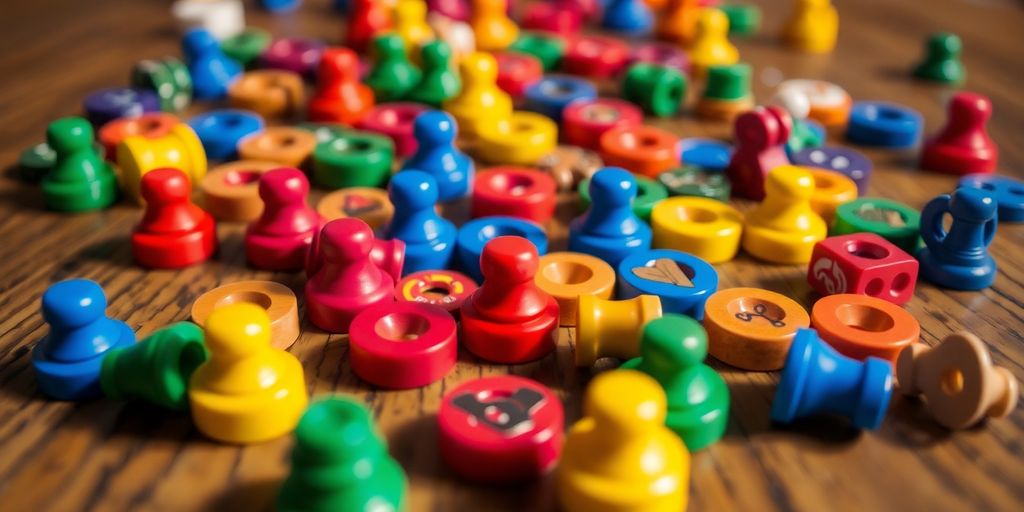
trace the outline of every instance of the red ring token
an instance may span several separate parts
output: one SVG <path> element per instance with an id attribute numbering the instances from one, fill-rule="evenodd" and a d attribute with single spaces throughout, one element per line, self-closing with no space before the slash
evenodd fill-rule
<path id="1" fill-rule="evenodd" d="M 600 147 L 600 137 L 606 132 L 614 128 L 636 126 L 641 124 L 643 119 L 643 113 L 637 106 L 624 100 L 605 98 L 599 98 L 573 102 L 563 110 L 562 137 L 566 143 L 597 151 Z"/>
<path id="2" fill-rule="evenodd" d="M 416 302 L 434 305 L 446 310 L 456 316 L 462 304 L 478 287 L 477 283 L 467 276 L 458 272 L 447 270 L 427 270 L 411 274 L 399 281 L 395 288 L 396 299 L 400 302 Z"/>
<path id="3" fill-rule="evenodd" d="M 587 35 L 576 38 L 568 44 L 562 63 L 563 70 L 568 73 L 593 78 L 613 78 L 626 64 L 630 54 L 629 44 L 614 38 Z"/>
<path id="4" fill-rule="evenodd" d="M 542 224 L 553 217 L 556 204 L 556 183 L 550 175 L 535 169 L 514 167 L 495 167 L 479 173 L 475 178 L 473 188 L 471 217 L 476 218 L 487 216 L 501 215 L 521 218 Z"/>
<path id="5" fill-rule="evenodd" d="M 360 129 L 377 133 L 387 136 L 394 142 L 396 154 L 402 157 L 410 156 L 416 151 L 417 141 L 413 132 L 413 127 L 416 117 L 427 110 L 425 106 L 416 103 L 397 102 L 377 104 L 356 126 Z"/>
<path id="6" fill-rule="evenodd" d="M 438 412 L 440 453 L 447 466 L 466 479 L 483 482 L 503 482 L 520 481 L 538 477 L 554 466 L 562 449 L 563 409 L 561 402 L 547 387 L 535 381 L 520 377 L 508 375 L 476 379 L 462 384 L 445 396 Z"/>
<path id="7" fill-rule="evenodd" d="M 622 167 L 636 174 L 654 178 L 660 173 L 681 165 L 680 160 L 679 140 L 677 136 L 663 130 L 651 126 L 639 125 L 617 128 L 605 132 L 600 138 L 600 153 L 606 166 Z"/>
<path id="8" fill-rule="evenodd" d="M 395 389 L 404 389 L 420 387 L 442 379 L 453 367 L 457 358 L 457 331 L 455 319 L 441 308 L 427 304 L 412 302 L 386 302 L 369 307 L 355 316 L 349 327 L 349 340 L 350 362 L 354 373 L 362 379 L 379 387 Z"/>
<path id="9" fill-rule="evenodd" d="M 493 55 L 497 62 L 498 72 L 496 83 L 498 87 L 514 98 L 522 97 L 527 87 L 540 80 L 543 75 L 543 67 L 539 59 L 531 55 L 515 52 L 494 52 Z"/>

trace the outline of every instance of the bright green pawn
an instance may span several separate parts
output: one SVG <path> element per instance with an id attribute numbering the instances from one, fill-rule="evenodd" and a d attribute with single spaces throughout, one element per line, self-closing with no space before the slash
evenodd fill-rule
<path id="1" fill-rule="evenodd" d="M 313 403 L 304 414 L 295 430 L 296 443 L 292 455 L 292 469 L 282 488 L 278 503 L 279 511 L 328 512 L 344 511 L 357 512 L 390 512 L 402 510 L 407 490 L 406 477 L 400 466 L 388 453 L 385 443 L 378 434 L 368 411 L 363 405 L 348 398 L 332 397 Z"/>
<path id="2" fill-rule="evenodd" d="M 42 178 L 42 187 L 45 203 L 48 208 L 59 211 L 80 212 L 106 208 L 115 202 L 118 196 L 118 187 L 115 173 L 112 167 L 101 158 L 94 148 L 94 133 L 92 127 L 85 119 L 78 117 L 70 117 L 57 120 L 50 124 L 47 130 L 47 142 L 57 155 L 53 169 Z"/>
<path id="3" fill-rule="evenodd" d="M 638 370 L 648 374 L 660 383 L 665 391 L 668 401 L 668 412 L 665 424 L 682 439 L 692 453 L 717 441 L 724 433 L 728 419 L 729 391 L 722 377 L 703 362 L 707 355 L 708 345 L 706 334 L 702 326 L 690 317 L 676 314 L 670 314 L 649 322 L 644 328 L 640 348 L 641 356 L 627 361 L 620 368 Z"/>
<path id="4" fill-rule="evenodd" d="M 442 102 L 457 95 L 461 89 L 461 80 L 458 74 L 452 69 L 451 62 L 452 53 L 449 45 L 441 40 L 435 40 L 424 45 L 421 50 L 421 61 L 423 65 L 423 75 L 421 80 L 408 96 L 408 100 L 425 104 L 439 108 Z"/>
<path id="5" fill-rule="evenodd" d="M 403 40 L 397 34 L 388 34 L 377 37 L 374 41 L 374 50 L 375 62 L 370 72 L 364 79 L 364 83 L 373 89 L 377 103 L 400 100 L 405 97 L 420 83 L 421 73 L 407 58 Z"/>
<path id="6" fill-rule="evenodd" d="M 962 51 L 962 41 L 957 35 L 950 33 L 938 33 L 930 36 L 926 49 L 926 54 L 923 60 L 914 70 L 914 76 L 927 80 L 951 84 L 960 84 L 966 81 L 966 71 L 960 59 L 960 55 Z"/>
<path id="7" fill-rule="evenodd" d="M 188 409 L 187 383 L 196 368 L 209 358 L 204 343 L 204 330 L 192 322 L 178 322 L 157 331 L 142 341 L 132 346 L 114 349 L 108 352 L 102 360 L 100 382 L 105 395 L 114 400 L 139 398 L 169 409 L 183 411 Z"/>

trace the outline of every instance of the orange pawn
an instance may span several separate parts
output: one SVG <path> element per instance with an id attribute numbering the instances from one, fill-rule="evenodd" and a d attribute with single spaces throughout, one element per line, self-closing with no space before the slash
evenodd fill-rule
<path id="1" fill-rule="evenodd" d="M 659 15 L 655 30 L 657 37 L 687 46 L 693 43 L 696 37 L 697 22 L 701 7 L 698 0 L 669 0 L 665 11 Z"/>
<path id="2" fill-rule="evenodd" d="M 484 51 L 492 51 L 505 49 L 518 38 L 519 27 L 507 16 L 507 0 L 473 0 L 470 24 L 474 32 L 476 40 L 476 49 Z"/>
<path id="3" fill-rule="evenodd" d="M 354 124 L 363 118 L 373 107 L 375 102 L 373 90 L 359 81 L 359 61 L 355 53 L 347 48 L 328 48 L 323 51 L 318 69 L 317 90 L 316 94 L 309 103 L 309 120 L 315 122 L 334 122 L 348 124 Z"/>

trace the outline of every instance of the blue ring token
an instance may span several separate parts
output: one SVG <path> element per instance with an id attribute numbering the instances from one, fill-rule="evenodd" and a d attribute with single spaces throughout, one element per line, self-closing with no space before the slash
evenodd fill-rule
<path id="1" fill-rule="evenodd" d="M 246 137 L 264 130 L 264 120 L 257 114 L 246 110 L 225 109 L 211 111 L 191 118 L 188 122 L 200 140 L 209 160 L 229 160 L 237 157 L 237 147 L 239 142 Z"/>
<path id="2" fill-rule="evenodd" d="M 732 146 L 724 142 L 713 139 L 701 138 L 685 138 L 680 141 L 681 159 L 684 165 L 696 166 L 706 170 L 724 171 L 728 167 L 732 153 Z"/>
<path id="3" fill-rule="evenodd" d="M 1024 221 L 1024 182 L 1005 176 L 990 174 L 973 174 L 962 177 L 957 186 L 984 189 L 996 201 L 998 212 L 998 222 L 1019 222 Z"/>
<path id="4" fill-rule="evenodd" d="M 712 266 L 701 258 L 680 251 L 664 249 L 643 250 L 632 254 L 621 261 L 617 269 L 618 277 L 619 298 L 626 299 L 642 295 L 657 295 L 661 300 L 664 313 L 677 313 L 687 315 L 698 321 L 703 321 L 706 300 L 718 289 L 718 275 Z"/>
<path id="5" fill-rule="evenodd" d="M 597 91 L 594 85 L 588 80 L 577 77 L 565 75 L 547 75 L 525 89 L 524 94 L 524 109 L 540 113 L 560 123 L 562 119 L 562 112 L 572 101 L 595 99 L 597 95 Z"/>
<path id="6" fill-rule="evenodd" d="M 457 235 L 457 259 L 462 270 L 476 281 L 482 283 L 483 277 L 480 268 L 480 257 L 484 247 L 490 240 L 500 236 L 517 236 L 528 239 L 537 249 L 539 255 L 547 254 L 548 247 L 548 240 L 546 232 L 538 224 L 519 218 L 507 216 L 488 216 L 471 220 L 460 228 Z"/>
<path id="7" fill-rule="evenodd" d="M 922 129 L 922 117 L 920 113 L 907 107 L 892 103 L 884 102 L 863 101 L 854 103 L 850 114 L 846 134 L 848 140 L 862 145 L 896 149 L 909 147 L 918 142 Z"/>

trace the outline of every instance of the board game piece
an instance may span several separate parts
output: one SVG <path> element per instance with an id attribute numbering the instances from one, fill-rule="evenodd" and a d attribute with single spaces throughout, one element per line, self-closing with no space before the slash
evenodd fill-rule
<path id="1" fill-rule="evenodd" d="M 284 13 L 292 11 L 299 7 L 302 3 L 301 0 L 260 0 L 261 6 L 266 10 L 272 13 Z"/>
<path id="2" fill-rule="evenodd" d="M 686 165 L 658 174 L 658 180 L 671 196 L 685 196 L 702 197 L 727 202 L 730 195 L 731 185 L 727 177 L 721 172 L 710 171 L 698 166 Z"/>
<path id="3" fill-rule="evenodd" d="M 516 166 L 532 166 L 544 156 L 554 150 L 557 144 L 557 124 L 545 115 L 524 111 L 515 111 L 505 118 L 478 126 L 476 133 L 477 138 L 473 152 L 478 158 L 492 164 L 502 164 Z"/>
<path id="4" fill-rule="evenodd" d="M 608 300 L 589 295 L 580 295 L 577 300 L 575 345 L 575 366 L 580 367 L 592 367 L 599 359 L 609 357 L 620 359 L 629 359 L 639 356 L 640 335 L 645 324 L 663 315 L 662 307 L 659 297 L 652 295 L 640 295 L 633 298 L 621 300 Z"/>
<path id="5" fill-rule="evenodd" d="M 677 70 L 685 76 L 688 76 L 691 70 L 691 65 L 690 60 L 686 52 L 677 45 L 671 43 L 659 42 L 648 42 L 639 44 L 633 47 L 629 60 L 631 64 L 642 62 L 654 64 L 671 68 Z"/>
<path id="6" fill-rule="evenodd" d="M 315 135 L 307 130 L 288 126 L 272 126 L 256 134 L 243 138 L 237 146 L 239 158 L 243 160 L 266 161 L 276 162 L 280 166 L 300 168 L 306 167 L 311 156 L 317 145 L 317 140 Z"/>
<path id="7" fill-rule="evenodd" d="M 762 15 L 760 7 L 756 5 L 733 3 L 719 5 L 718 7 L 727 17 L 729 21 L 729 35 L 742 37 L 755 35 L 759 31 L 761 23 Z"/>
<path id="8" fill-rule="evenodd" d="M 461 269 L 478 282 L 482 282 L 483 278 L 480 266 L 480 258 L 484 248 L 491 240 L 500 236 L 517 236 L 529 240 L 535 247 L 539 255 L 547 254 L 548 244 L 547 235 L 542 227 L 530 221 L 516 217 L 492 215 L 473 219 L 459 228 L 457 239 L 456 259 Z"/>
<path id="9" fill-rule="evenodd" d="M 668 197 L 668 190 L 658 181 L 642 177 L 636 177 L 637 194 L 632 203 L 632 211 L 645 222 L 649 222 L 652 210 L 658 203 Z M 584 212 L 591 207 L 590 188 L 590 177 L 580 182 L 578 190 L 579 196 L 579 209 Z"/>
<path id="10" fill-rule="evenodd" d="M 114 400 L 141 399 L 171 410 L 188 411 L 187 385 L 194 370 L 208 358 L 202 328 L 191 322 L 177 322 L 154 332 L 139 343 L 109 349 L 103 357 L 100 374 L 100 383 L 105 397 Z"/>
<path id="11" fill-rule="evenodd" d="M 48 173 L 52 170 L 56 160 L 56 152 L 45 142 L 41 142 L 23 150 L 19 155 L 16 176 L 18 179 L 28 183 L 37 183 Z"/>
<path id="12" fill-rule="evenodd" d="M 417 85 L 421 81 L 422 73 L 408 58 L 403 40 L 397 35 L 392 32 L 375 38 L 373 42 L 375 59 L 369 71 L 363 78 L 363 83 L 372 89 L 377 102 L 387 102 L 400 100 L 410 93 Z"/>
<path id="13" fill-rule="evenodd" d="M 706 70 L 707 80 L 706 85 L 695 109 L 697 116 L 703 119 L 715 121 L 731 121 L 742 113 L 754 108 L 754 98 L 751 92 L 751 68 L 749 64 L 741 63 L 727 65 L 713 65 Z"/>
<path id="14" fill-rule="evenodd" d="M 655 33 L 659 39 L 663 39 L 682 46 L 689 46 L 696 39 L 697 21 L 700 10 L 699 0 L 669 0 L 666 4 L 665 9 L 658 14 L 658 18 L 655 24 Z"/>
<path id="15" fill-rule="evenodd" d="M 271 34 L 263 29 L 252 27 L 246 27 L 243 31 L 230 37 L 222 39 L 220 43 L 221 50 L 230 58 L 240 63 L 246 69 L 253 69 L 259 62 L 259 57 L 269 46 L 272 40 Z"/>
<path id="16" fill-rule="evenodd" d="M 146 204 L 144 215 L 132 232 L 131 243 L 134 262 L 143 267 L 157 269 L 176 269 L 200 263 L 212 257 L 217 250 L 218 242 L 214 218 L 190 200 L 191 191 L 188 177 L 176 168 L 160 168 L 145 174 L 141 180 L 140 193 Z"/>
<path id="17" fill-rule="evenodd" d="M 898 356 L 903 349 L 919 341 L 920 327 L 917 319 L 902 307 L 880 298 L 864 295 L 840 293 L 826 296 L 816 301 L 811 311 L 811 325 L 818 332 L 819 337 L 845 356 L 862 361 L 870 356 L 885 360 L 895 365 Z"/>
<path id="18" fill-rule="evenodd" d="M 632 126 L 620 126 L 602 133 L 599 143 L 601 156 L 606 165 L 624 168 L 639 175 L 653 178 L 665 171 L 679 165 L 678 137 L 670 132 L 649 125 L 636 125 Z"/>
<path id="19" fill-rule="evenodd" d="M 893 103 L 873 101 L 857 101 L 851 108 L 845 136 L 849 141 L 866 146 L 894 149 L 908 148 L 916 144 L 919 140 L 923 123 L 921 114 L 911 108 Z"/>
<path id="20" fill-rule="evenodd" d="M 241 66 L 235 61 L 227 57 L 221 50 L 218 42 L 210 32 L 202 28 L 194 28 L 185 33 L 182 42 L 182 49 L 193 83 L 193 95 L 196 100 L 216 100 L 225 98 L 230 85 L 242 72 Z"/>
<path id="21" fill-rule="evenodd" d="M 119 198 L 117 177 L 114 167 L 103 160 L 94 147 L 95 138 L 92 127 L 85 119 L 78 117 L 66 117 L 53 122 L 47 127 L 47 145 L 54 153 L 53 167 L 42 177 L 41 184 L 43 199 L 46 207 L 52 210 L 68 212 L 85 212 L 107 208 Z"/>
<path id="22" fill-rule="evenodd" d="M 654 17 L 650 9 L 643 0 L 608 0 L 603 4 L 601 23 L 603 28 L 632 35 L 643 35 L 651 31 L 654 23 Z"/>
<path id="23" fill-rule="evenodd" d="M 783 28 L 782 38 L 785 43 L 794 48 L 807 53 L 830 53 L 835 46 L 838 34 L 839 22 L 838 14 L 835 7 L 831 5 L 831 0 L 797 0 L 794 12 Z"/>
<path id="24" fill-rule="evenodd" d="M 985 190 L 998 204 L 998 219 L 1000 223 L 1024 221 L 1024 182 L 1007 176 L 999 176 L 991 174 L 974 174 L 963 177 L 958 183 L 958 187 L 965 187 Z"/>
<path id="25" fill-rule="evenodd" d="M 631 207 L 632 200 L 636 197 L 636 182 L 632 175 L 622 168 L 606 167 L 594 174 L 589 186 L 589 190 L 593 203 L 587 212 L 570 222 L 569 250 L 593 255 L 607 262 L 614 267 L 624 258 L 633 251 L 649 248 L 651 243 L 651 228 L 634 214 Z"/>
<path id="26" fill-rule="evenodd" d="M 523 29 L 552 33 L 564 37 L 571 37 L 578 34 L 583 24 L 584 18 L 583 14 L 578 10 L 561 2 L 557 3 L 539 2 L 526 5 L 522 18 L 521 25 Z"/>
<path id="27" fill-rule="evenodd" d="M 432 110 L 418 114 L 413 123 L 413 132 L 417 145 L 416 151 L 403 163 L 403 169 L 413 169 L 428 173 L 437 180 L 439 200 L 443 202 L 451 201 L 467 195 L 474 180 L 475 166 L 472 160 L 454 145 L 458 128 L 453 117 L 442 111 Z"/>
<path id="28" fill-rule="evenodd" d="M 245 19 L 244 6 L 242 0 L 177 0 L 171 6 L 171 14 L 182 33 L 199 26 L 207 30 L 215 37 L 221 40 L 229 38 L 242 32 L 245 28 Z"/>
<path id="29" fill-rule="evenodd" d="M 560 319 L 560 326 L 575 326 L 577 321 L 578 299 L 582 296 L 591 296 L 610 301 L 614 290 L 615 280 L 615 270 L 602 260 L 590 255 L 572 252 L 555 252 L 541 256 L 535 282 L 539 288 L 555 298 L 559 305 Z"/>
<path id="30" fill-rule="evenodd" d="M 250 111 L 233 109 L 221 109 L 208 111 L 189 119 L 188 124 L 198 137 L 209 160 L 220 161 L 236 159 L 238 155 L 237 150 L 239 142 L 245 138 L 263 131 L 265 127 L 265 122 L 260 116 Z"/>
<path id="31" fill-rule="evenodd" d="M 457 65 L 467 56 L 476 51 L 475 35 L 470 25 L 463 20 L 454 19 L 436 12 L 430 12 L 427 17 L 427 21 L 440 41 L 445 43 L 451 48 L 453 68 L 457 69 Z"/>
<path id="32" fill-rule="evenodd" d="M 443 102 L 456 96 L 462 88 L 461 78 L 456 72 L 452 64 L 453 60 L 452 51 L 448 44 L 440 40 L 436 40 L 424 44 L 420 49 L 420 60 L 422 67 L 422 76 L 416 87 L 411 90 L 407 96 L 407 100 L 421 103 L 438 109 Z"/>
<path id="33" fill-rule="evenodd" d="M 779 91 L 770 101 L 771 104 L 782 107 L 790 116 L 792 123 L 791 133 L 786 143 L 787 155 L 791 156 L 795 153 L 809 147 L 818 147 L 823 144 L 825 137 L 823 131 L 819 132 L 812 125 L 813 121 L 807 120 L 810 110 L 810 101 L 806 94 L 795 88 L 790 88 Z"/>
<path id="34" fill-rule="evenodd" d="M 352 320 L 349 331 L 349 359 L 353 372 L 361 379 L 376 386 L 388 389 L 408 389 L 426 386 L 445 377 L 455 365 L 458 345 L 456 321 L 444 309 L 428 304 L 402 301 L 379 303 L 363 310 Z"/>
<path id="35" fill-rule="evenodd" d="M 126 197 L 137 204 L 141 204 L 140 183 L 145 174 L 157 169 L 166 168 L 178 169 L 186 174 L 193 185 L 198 184 L 205 175 L 207 168 L 207 157 L 201 142 L 195 132 L 188 124 L 178 123 L 170 128 L 162 137 L 149 137 L 143 134 L 127 136 L 117 145 L 116 154 L 117 166 L 120 170 L 120 184 Z"/>
<path id="36" fill-rule="evenodd" d="M 382 228 L 388 224 L 393 215 L 394 208 L 384 190 L 373 187 L 350 187 L 340 189 L 323 196 L 317 204 L 317 211 L 326 221 L 347 217 L 354 217 L 364 221 L 374 230 Z"/>
<path id="37" fill-rule="evenodd" d="M 345 33 L 345 46 L 356 52 L 365 52 L 369 50 L 375 38 L 381 34 L 385 33 L 393 28 L 393 22 L 391 10 L 391 4 L 383 0 L 352 0 L 352 8 L 348 17 Z"/>
<path id="38" fill-rule="evenodd" d="M 102 126 L 97 133 L 97 137 L 103 148 L 104 159 L 114 162 L 117 157 L 117 145 L 128 136 L 139 135 L 147 139 L 156 139 L 166 136 L 174 126 L 181 124 L 181 120 L 175 115 L 161 112 L 151 112 L 138 117 L 116 119 Z"/>
<path id="39" fill-rule="evenodd" d="M 475 33 L 476 46 L 479 51 L 492 51 L 506 49 L 518 36 L 519 28 L 508 16 L 507 11 L 508 7 L 507 0 L 471 0 L 472 9 L 470 11 L 469 23 Z"/>
<path id="40" fill-rule="evenodd" d="M 708 336 L 710 354 L 726 364 L 749 371 L 771 371 L 783 368 L 793 338 L 800 328 L 807 328 L 810 324 L 810 318 L 802 306 L 790 298 L 775 292 L 754 288 L 727 288 L 714 293 L 706 302 L 704 325 Z"/>
<path id="41" fill-rule="evenodd" d="M 512 101 L 508 94 L 497 87 L 496 82 L 498 69 L 494 57 L 484 52 L 476 52 L 464 58 L 459 67 L 464 86 L 459 94 L 453 98 L 442 103 L 443 109 L 456 119 L 461 133 L 468 136 L 476 135 L 482 125 L 496 123 L 512 114 Z"/>
<path id="42" fill-rule="evenodd" d="M 765 181 L 765 200 L 745 216 L 742 245 L 744 250 L 753 256 L 767 262 L 783 264 L 799 264 L 809 262 L 815 244 L 827 237 L 827 224 L 811 207 L 810 201 L 814 192 L 815 178 L 810 172 L 796 166 L 784 165 L 775 168 L 769 172 Z"/>
<path id="43" fill-rule="evenodd" d="M 426 23 L 427 7 L 423 0 L 398 0 L 394 5 L 392 12 L 393 23 L 392 31 L 402 39 L 408 52 L 419 51 L 421 46 L 435 39 L 434 30 Z"/>
<path id="44" fill-rule="evenodd" d="M 817 167 L 838 172 L 853 180 L 857 187 L 858 196 L 867 194 L 871 174 L 873 169 L 873 165 L 870 159 L 862 153 L 851 148 L 840 146 L 823 146 L 814 148 L 806 148 L 790 155 L 790 159 L 794 165 L 806 167 Z"/>
<path id="45" fill-rule="evenodd" d="M 100 379 L 102 359 L 113 349 L 135 345 L 136 335 L 127 324 L 106 316 L 107 300 L 100 285 L 88 279 L 69 279 L 50 285 L 42 296 L 42 318 L 49 326 L 49 333 L 32 348 L 31 360 L 37 386 L 42 393 L 57 400 L 78 401 L 100 396 L 102 391 Z"/>
<path id="46" fill-rule="evenodd" d="M 447 269 L 454 256 L 457 229 L 450 221 L 440 216 L 434 209 L 438 200 L 438 189 L 436 181 L 429 174 L 415 170 L 405 170 L 392 177 L 388 190 L 389 199 L 394 206 L 394 215 L 384 231 L 384 238 L 402 240 L 406 245 L 405 268 L 406 274 L 424 270 Z"/>
<path id="47" fill-rule="evenodd" d="M 603 161 L 596 153 L 576 146 L 558 145 L 555 150 L 541 158 L 536 165 L 541 171 L 547 173 L 555 180 L 558 192 L 564 192 L 576 190 L 582 181 L 589 178 L 599 169 L 603 166 Z"/>
<path id="48" fill-rule="evenodd" d="M 655 249 L 635 252 L 621 261 L 617 269 L 618 297 L 624 299 L 634 298 L 640 295 L 653 295 L 659 297 L 664 312 L 687 315 L 699 321 L 704 319 L 704 305 L 708 297 L 718 289 L 718 275 L 710 264 L 695 256 L 678 251 L 665 249 Z"/>
<path id="49" fill-rule="evenodd" d="M 986 126 L 992 114 L 992 103 L 985 95 L 967 92 L 957 92 L 948 103 L 948 117 L 942 130 L 925 142 L 922 152 L 920 165 L 923 169 L 958 175 L 995 172 L 998 162 L 998 148 L 988 135 Z"/>
<path id="50" fill-rule="evenodd" d="M 285 37 L 273 41 L 260 56 L 261 67 L 268 69 L 283 70 L 295 73 L 307 78 L 314 78 L 317 66 L 320 61 L 322 52 L 325 46 L 322 41 L 303 37 Z"/>
<path id="51" fill-rule="evenodd" d="M 238 281 L 217 287 L 202 294 L 192 304 L 190 314 L 192 321 L 201 326 L 205 326 L 207 319 L 214 310 L 228 305 L 244 302 L 258 305 L 266 311 L 270 324 L 271 347 L 286 351 L 300 336 L 300 323 L 296 296 L 288 286 L 272 281 Z"/>
<path id="52" fill-rule="evenodd" d="M 146 59 L 138 62 L 132 69 L 130 76 L 131 87 L 152 90 L 160 98 L 160 110 L 167 112 L 175 112 L 183 110 L 190 105 L 193 93 L 192 78 L 186 65 L 176 57 L 166 57 L 159 59 Z"/>
<path id="53" fill-rule="evenodd" d="M 916 66 L 913 71 L 914 76 L 921 79 L 947 84 L 963 84 L 966 80 L 966 71 L 961 61 L 961 55 L 963 46 L 960 38 L 956 34 L 941 32 L 930 35 L 927 41 L 923 58 Z"/>
<path id="54" fill-rule="evenodd" d="M 738 197 L 760 201 L 764 199 L 766 179 L 771 170 L 790 163 L 784 149 L 791 130 L 791 120 L 787 111 L 775 106 L 756 108 L 737 117 L 734 124 L 735 149 L 726 172 L 732 186 L 733 194 Z"/>
<path id="55" fill-rule="evenodd" d="M 462 343 L 470 352 L 484 360 L 504 364 L 518 364 L 543 358 L 554 350 L 558 335 L 559 306 L 555 299 L 539 288 L 534 282 L 539 256 L 533 243 L 524 238 L 513 236 L 499 236 L 485 245 L 479 261 L 483 278 L 480 288 L 463 303 L 460 313 Z"/>
<path id="56" fill-rule="evenodd" d="M 405 260 L 405 253 L 406 247 L 403 241 L 396 239 L 389 240 L 379 239 L 374 239 L 371 245 L 369 260 L 384 273 L 391 277 L 392 281 L 396 282 L 403 276 L 402 272 Z M 305 273 L 308 278 L 317 273 L 323 266 L 324 260 L 319 248 L 321 230 L 313 236 L 309 253 L 309 257 L 306 262 Z"/>
<path id="57" fill-rule="evenodd" d="M 622 97 L 640 106 L 647 112 L 657 117 L 670 117 L 676 114 L 680 109 L 686 93 L 686 79 L 682 73 L 670 67 L 646 63 L 635 63 L 628 69 L 622 83 Z"/>
<path id="58" fill-rule="evenodd" d="M 643 113 L 638 107 L 626 101 L 612 98 L 599 98 L 591 100 L 585 100 L 568 105 L 564 110 L 561 135 L 566 143 L 594 151 L 600 151 L 600 139 L 604 133 L 613 129 L 631 127 L 640 125 L 643 120 Z"/>
<path id="59" fill-rule="evenodd" d="M 811 174 L 814 184 L 814 189 L 810 198 L 810 208 L 825 221 L 826 226 L 831 225 L 838 206 L 856 199 L 858 194 L 856 186 L 853 180 L 840 173 L 824 169 L 809 167 L 799 167 Z"/>
<path id="60" fill-rule="evenodd" d="M 508 47 L 509 51 L 531 55 L 535 57 L 541 62 L 544 71 L 549 72 L 557 68 L 566 50 L 566 41 L 563 37 L 546 32 L 522 31 L 514 42 Z"/>
<path id="61" fill-rule="evenodd" d="M 264 204 L 262 215 L 248 226 L 245 235 L 245 249 L 247 262 L 255 269 L 277 271 L 292 271 L 302 269 L 306 262 L 310 245 L 315 232 L 320 228 L 322 220 L 318 213 L 305 203 L 309 192 L 309 184 L 304 174 L 296 168 L 283 167 L 261 174 L 259 184 L 259 195 Z"/>
<path id="62" fill-rule="evenodd" d="M 113 120 L 126 117 L 137 117 L 145 113 L 160 111 L 160 99 L 153 90 L 141 88 L 109 88 L 99 90 L 87 95 L 83 102 L 83 109 L 89 121 L 95 126 L 101 126 Z"/>
<path id="63" fill-rule="evenodd" d="M 501 90 L 509 94 L 512 98 L 517 100 L 523 96 L 527 88 L 538 81 L 543 77 L 543 65 L 537 58 L 531 55 L 510 51 L 493 52 L 498 68 L 496 83 Z"/>
<path id="64" fill-rule="evenodd" d="M 831 230 L 831 235 L 838 235 L 863 232 L 869 232 L 879 235 L 908 253 L 914 254 L 921 244 L 919 235 L 920 213 L 916 210 L 898 202 L 880 198 L 861 198 L 838 206 Z"/>
<path id="65" fill-rule="evenodd" d="M 561 124 L 562 119 L 562 113 L 569 104 L 574 102 L 595 99 L 597 95 L 596 87 L 588 80 L 582 78 L 566 75 L 548 74 L 527 87 L 523 93 L 523 108 L 546 116 Z"/>
<path id="66" fill-rule="evenodd" d="M 803 93 L 808 99 L 810 103 L 809 119 L 816 121 L 828 128 L 846 126 L 852 106 L 852 97 L 841 87 L 828 81 L 801 79 L 793 79 L 782 82 L 776 89 L 776 94 L 785 94 L 787 90 L 796 90 Z"/>
<path id="67" fill-rule="evenodd" d="M 387 136 L 393 141 L 396 155 L 403 158 L 412 155 L 416 150 L 417 141 L 414 135 L 414 120 L 428 109 L 424 106 L 416 103 L 403 102 L 379 103 L 372 109 L 358 122 L 357 127 L 362 130 Z"/>
<path id="68" fill-rule="evenodd" d="M 458 21 L 465 21 L 469 20 L 471 7 L 470 3 L 466 0 L 426 0 L 429 12 L 439 14 Z"/>
<path id="69" fill-rule="evenodd" d="M 919 267 L 916 259 L 884 238 L 872 233 L 854 233 L 847 235 L 833 236 L 819 242 L 815 245 L 808 268 L 808 282 L 815 291 L 822 295 L 843 294 L 843 293 L 865 295 L 888 301 L 898 305 L 906 304 L 913 296 Z"/>
<path id="70" fill-rule="evenodd" d="M 931 200 L 922 210 L 920 222 L 920 234 L 926 247 L 917 252 L 917 257 L 920 263 L 920 277 L 942 287 L 958 290 L 980 290 L 993 285 L 997 272 L 997 265 L 989 250 L 997 228 L 997 206 L 987 191 L 973 188 L 959 188 L 951 194 L 941 195 Z M 953 219 L 948 230 L 944 226 L 944 219 L 948 215 Z"/>
<path id="71" fill-rule="evenodd" d="M 478 288 L 478 284 L 471 278 L 459 272 L 448 270 L 428 270 L 410 274 L 399 281 L 395 288 L 395 297 L 398 302 L 411 302 L 434 305 L 446 311 L 456 319 L 462 304 Z"/>
<path id="72" fill-rule="evenodd" d="M 724 171 L 728 166 L 733 150 L 731 144 L 715 139 L 695 137 L 681 139 L 680 144 L 680 158 L 685 166 L 695 166 L 710 171 Z"/>
<path id="73" fill-rule="evenodd" d="M 321 188 L 334 189 L 350 187 L 383 187 L 390 177 L 395 150 L 392 140 L 384 136 L 366 132 L 352 130 L 345 132 L 330 140 L 319 143 L 313 152 L 312 158 L 313 162 L 312 177 L 314 184 Z"/>
<path id="74" fill-rule="evenodd" d="M 562 70 L 567 73 L 597 79 L 612 79 L 626 66 L 630 53 L 630 46 L 623 41 L 615 38 L 592 35 L 581 35 L 569 41 L 562 63 Z"/>
<path id="75" fill-rule="evenodd" d="M 258 187 L 260 176 L 268 171 L 280 167 L 280 163 L 252 160 L 242 160 L 214 167 L 205 175 L 199 185 L 203 200 L 203 208 L 218 221 L 239 222 L 249 222 L 258 218 L 263 210 L 263 202 L 259 196 Z"/>
<path id="76" fill-rule="evenodd" d="M 652 210 L 651 223 L 653 234 L 653 247 L 661 249 L 672 249 L 692 254 L 710 263 L 722 263 L 734 258 L 739 248 L 743 226 L 743 215 L 728 203 L 713 199 L 683 196 L 670 198 L 662 201 Z"/>
<path id="77" fill-rule="evenodd" d="M 695 74 L 699 76 L 704 74 L 710 67 L 718 65 L 731 65 L 739 62 L 739 53 L 735 46 L 728 40 L 729 20 L 722 11 L 712 8 L 705 8 L 699 12 L 696 24 L 696 35 L 690 53 L 691 60 Z"/>
<path id="78" fill-rule="evenodd" d="M 271 69 L 262 69 L 243 73 L 227 90 L 229 105 L 235 108 L 252 111 L 265 119 L 285 121 L 292 119 L 301 111 L 306 103 L 304 86 L 302 78 L 299 74 L 287 70 Z"/>
<path id="79" fill-rule="evenodd" d="M 309 103 L 308 116 L 311 121 L 322 122 L 336 122 L 350 125 L 359 121 L 372 109 L 375 100 L 373 90 L 359 82 L 359 60 L 355 53 L 347 48 L 327 48 L 322 53 L 318 69 L 317 86 L 315 94 Z"/>

